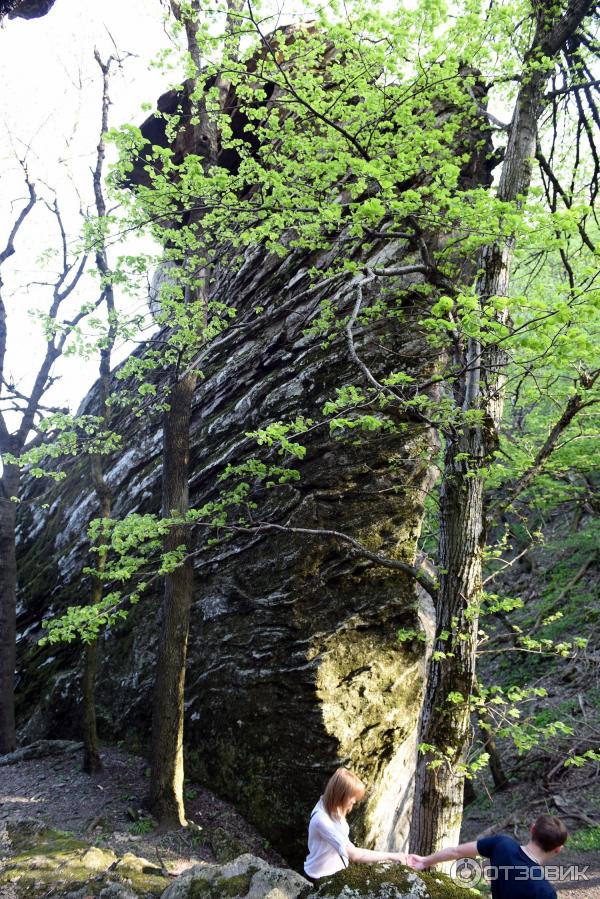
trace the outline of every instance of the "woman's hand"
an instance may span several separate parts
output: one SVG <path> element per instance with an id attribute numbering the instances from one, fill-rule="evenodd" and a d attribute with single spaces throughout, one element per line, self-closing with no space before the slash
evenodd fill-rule
<path id="1" fill-rule="evenodd" d="M 418 867 L 423 857 L 412 854 L 407 854 L 398 852 L 396 853 L 390 853 L 388 857 L 390 860 L 404 865 L 419 870 L 423 869 Z"/>
<path id="2" fill-rule="evenodd" d="M 420 871 L 425 870 L 428 866 L 426 857 L 420 856 L 416 854 L 408 854 L 406 858 L 405 864 L 410 867 L 416 870 Z"/>

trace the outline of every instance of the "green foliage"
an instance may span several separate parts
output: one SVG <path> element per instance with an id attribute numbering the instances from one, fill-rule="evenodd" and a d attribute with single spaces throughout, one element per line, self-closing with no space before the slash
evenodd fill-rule
<path id="1" fill-rule="evenodd" d="M 426 642 L 427 638 L 425 633 L 422 631 L 417 631 L 414 629 L 409 629 L 401 628 L 397 633 L 397 640 L 402 643 L 417 640 L 421 642 Z"/>
<path id="2" fill-rule="evenodd" d="M 600 826 L 592 826 L 578 831 L 569 835 L 568 842 L 569 850 L 586 851 L 596 851 L 600 850 Z"/>
<path id="3" fill-rule="evenodd" d="M 128 828 L 129 832 L 135 835 L 144 835 L 152 833 L 155 828 L 155 824 L 153 821 L 145 819 L 141 819 L 134 822 Z"/>
<path id="4" fill-rule="evenodd" d="M 81 454 L 98 454 L 107 455 L 119 449 L 121 445 L 121 436 L 106 428 L 106 424 L 101 416 L 88 415 L 72 416 L 62 412 L 50 413 L 40 422 L 39 430 L 47 438 L 42 442 L 27 448 L 18 456 L 5 452 L 1 456 L 3 464 L 13 464 L 25 469 L 34 478 L 49 477 L 56 481 L 64 479 L 65 473 L 56 463 Z"/>

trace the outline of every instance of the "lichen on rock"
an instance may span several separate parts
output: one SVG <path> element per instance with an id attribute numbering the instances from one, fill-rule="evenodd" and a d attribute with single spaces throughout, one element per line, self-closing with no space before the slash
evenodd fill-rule
<path id="1" fill-rule="evenodd" d="M 168 884 L 161 869 L 147 860 L 128 854 L 122 858 L 111 850 L 90 845 L 68 833 L 47 827 L 37 820 L 25 819 L 19 822 L 12 822 L 6 829 L 7 838 L 4 842 L 2 867 L 0 871 L 0 897 L 9 891 L 18 899 L 37 899 L 49 895 L 71 899 L 78 899 L 79 895 L 118 899 L 129 899 L 127 892 L 130 896 L 159 897 Z"/>
<path id="2" fill-rule="evenodd" d="M 385 863 L 374 865 L 354 864 L 332 877 L 326 878 L 316 887 L 315 898 L 322 899 L 468 899 L 478 895 L 475 891 L 462 888 L 446 875 L 417 872 L 398 864 Z"/>
<path id="3" fill-rule="evenodd" d="M 292 870 L 273 867 L 261 859 L 246 853 L 226 865 L 198 865 L 179 877 L 164 893 L 162 899 L 243 899 L 303 899 L 311 890 L 311 885 L 307 880 Z"/>

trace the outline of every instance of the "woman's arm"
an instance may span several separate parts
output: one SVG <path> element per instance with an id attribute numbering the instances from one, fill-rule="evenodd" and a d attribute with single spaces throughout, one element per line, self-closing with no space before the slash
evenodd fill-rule
<path id="1" fill-rule="evenodd" d="M 371 850 L 357 847 L 350 843 L 347 845 L 347 855 L 350 861 L 360 863 L 370 863 L 386 861 L 398 862 L 404 864 L 408 864 L 408 856 L 403 853 L 397 852 L 387 852 Z"/>

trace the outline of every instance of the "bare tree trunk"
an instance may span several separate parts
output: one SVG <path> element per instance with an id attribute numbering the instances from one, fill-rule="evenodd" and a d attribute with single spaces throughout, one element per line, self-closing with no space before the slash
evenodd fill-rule
<path id="1" fill-rule="evenodd" d="M 100 352 L 99 378 L 100 390 L 100 416 L 104 427 L 109 428 L 108 400 L 111 384 L 111 359 L 117 332 L 114 293 L 105 239 L 103 238 L 95 253 L 95 261 L 104 285 L 101 298 L 105 301 L 108 323 L 107 338 Z M 98 639 L 86 645 L 84 656 L 83 695 L 83 737 L 84 747 L 83 770 L 88 773 L 94 773 L 102 769 L 96 723 L 95 682 L 97 669 Z M 122 62 L 118 57 L 110 56 L 104 63 L 96 49 L 94 55 L 102 74 L 102 92 L 100 136 L 96 154 L 96 164 L 93 174 L 93 185 L 97 215 L 100 220 L 106 218 L 106 206 L 102 181 L 105 156 L 105 135 L 108 129 L 108 122 L 110 102 L 109 91 L 110 69 L 114 62 Z M 100 518 L 109 519 L 112 511 L 112 492 L 104 476 L 101 453 L 94 453 L 91 457 L 91 473 L 100 509 Z M 90 603 L 96 604 L 101 601 L 104 583 L 99 579 L 93 585 Z M 107 549 L 102 546 L 98 555 L 97 570 L 100 576 L 105 568 Z"/>
<path id="2" fill-rule="evenodd" d="M 84 745 L 82 766 L 85 773 L 93 774 L 102 770 L 97 731 L 95 692 L 95 682 L 97 670 L 98 646 L 98 638 L 86 644 L 84 652 L 84 669 L 82 683 L 82 703 L 83 707 L 82 736 Z M 95 453 L 91 460 L 92 474 L 97 496 L 100 502 L 100 517 L 106 519 L 110 518 L 112 505 L 112 493 L 105 481 L 102 470 L 101 457 Z M 102 598 L 103 582 L 99 579 L 93 583 L 90 600 L 91 604 L 98 604 Z M 99 574 L 104 570 L 107 550 L 101 549 L 98 556 L 97 567 Z M 106 404 L 103 390 L 103 416 L 106 420 Z"/>
<path id="3" fill-rule="evenodd" d="M 485 731 L 483 739 L 484 747 L 489 756 L 489 766 L 495 789 L 498 791 L 505 789 L 509 782 L 503 768 L 502 763 L 492 731 Z"/>
<path id="4" fill-rule="evenodd" d="M 193 561 L 188 560 L 165 577 L 165 589 L 156 673 L 152 725 L 151 767 L 152 771 L 150 805 L 152 812 L 163 826 L 184 826 L 186 822 L 183 800 L 183 748 L 185 668 L 193 579 Z M 186 514 L 189 506 L 188 486 L 189 474 L 189 428 L 196 377 L 195 373 L 188 373 L 175 383 L 169 397 L 170 409 L 164 414 L 163 457 L 163 516 L 168 517 L 174 512 Z M 172 528 L 164 538 L 164 550 L 168 553 L 189 542 L 189 528 L 184 525 Z"/>
<path id="5" fill-rule="evenodd" d="M 183 798 L 184 765 L 183 760 L 184 699 L 185 670 L 193 580 L 193 565 L 190 558 L 166 577 L 153 706 L 151 763 L 152 775 L 150 805 L 152 811 L 162 825 L 186 825 Z M 173 511 L 185 514 L 188 510 L 189 450 L 189 427 L 197 375 L 191 371 L 182 375 L 176 372 L 169 398 L 170 409 L 165 413 L 163 427 L 163 516 L 169 517 Z M 205 146 L 204 165 L 208 167 L 218 160 L 218 121 L 214 113 L 208 111 L 204 102 L 199 101 L 195 111 L 194 146 Z M 202 63 L 197 40 L 198 17 L 201 11 L 199 0 L 192 0 L 184 14 L 179 0 L 171 0 L 170 5 L 174 16 L 184 24 L 189 52 L 197 73 L 201 71 Z M 181 526 L 171 529 L 164 541 L 165 553 L 189 544 L 189 527 Z M 238 39 L 234 34 L 234 14 L 241 8 L 242 0 L 228 0 L 226 30 L 230 40 L 230 53 L 236 47 Z M 205 298 L 210 280 L 208 272 L 202 265 L 197 275 L 201 274 L 202 285 L 199 295 Z M 214 85 L 219 88 L 221 105 L 225 102 L 227 81 L 219 74 Z M 201 214 L 193 212 L 188 223 L 190 227 L 200 224 Z M 196 265 L 191 251 L 184 264 L 192 270 Z M 202 243 L 202 229 L 198 226 L 197 235 L 200 247 Z"/>
<path id="6" fill-rule="evenodd" d="M 0 683 L 0 754 L 5 754 L 15 750 L 16 744 L 14 702 L 14 678 L 16 658 L 16 601 L 17 575 L 15 543 L 16 503 L 10 498 L 18 495 L 20 474 L 18 466 L 5 464 L 0 484 Z"/>
<path id="7" fill-rule="evenodd" d="M 444 846 L 459 843 L 462 816 L 464 776 L 462 772 L 471 739 L 469 702 L 473 687 L 481 589 L 481 553 L 486 537 L 483 467 L 489 462 L 498 442 L 498 429 L 503 411 L 506 357 L 501 345 L 484 346 L 476 339 L 470 337 L 465 348 L 457 352 L 457 370 L 465 372 L 455 386 L 455 403 L 463 412 L 476 411 L 483 414 L 483 424 L 469 425 L 447 433 L 440 515 L 440 577 L 435 652 L 431 662 L 421 724 L 421 742 L 433 747 L 433 756 L 445 762 L 436 768 L 429 767 L 431 752 L 421 757 L 417 770 L 415 801 L 416 813 L 411 828 L 411 850 L 426 855 Z M 571 0 L 561 18 L 556 18 L 559 10 L 534 0 L 531 7 L 536 26 L 514 110 L 498 190 L 499 200 L 513 202 L 528 192 L 536 149 L 537 125 L 544 103 L 544 97 L 550 66 L 539 64 L 542 55 L 552 59 L 595 7 L 595 0 Z M 483 247 L 477 267 L 481 273 L 477 286 L 482 308 L 491 296 L 508 296 L 510 270 L 514 249 L 513 237 Z"/>
<path id="8" fill-rule="evenodd" d="M 102 765 L 97 734 L 95 696 L 95 680 L 97 668 L 98 642 L 97 638 L 92 642 L 86 644 L 84 650 L 84 669 L 82 683 L 83 720 L 82 733 L 84 747 L 82 768 L 85 773 L 92 774 L 102 771 Z M 92 594 L 91 602 L 97 602 L 101 597 L 101 589 L 99 597 Z"/>

